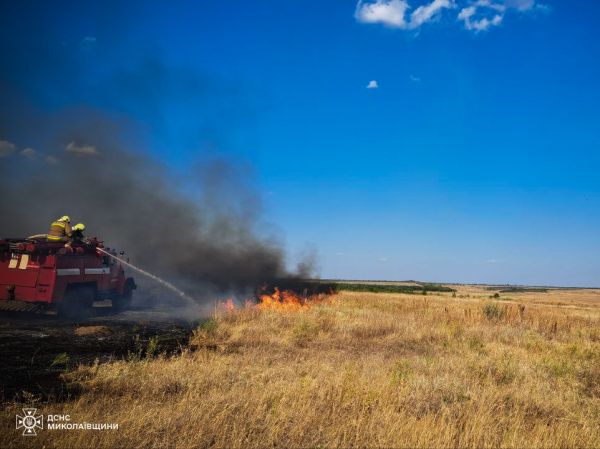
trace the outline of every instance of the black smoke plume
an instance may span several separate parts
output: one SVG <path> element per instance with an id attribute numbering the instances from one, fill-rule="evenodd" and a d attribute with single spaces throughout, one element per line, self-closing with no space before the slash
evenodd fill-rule
<path id="1" fill-rule="evenodd" d="M 260 201 L 250 181 L 252 174 L 249 167 L 218 156 L 199 162 L 188 179 L 177 179 L 166 169 L 142 152 L 129 150 L 120 137 L 124 132 L 119 125 L 101 115 L 88 110 L 64 112 L 47 123 L 55 130 L 39 129 L 42 134 L 51 136 L 44 150 L 16 148 L 0 159 L 0 209 L 2 213 L 0 237 L 16 237 L 47 232 L 50 222 L 66 213 L 74 222 L 85 222 L 88 236 L 97 236 L 110 246 L 126 250 L 132 261 L 148 270 L 177 280 L 201 297 L 203 290 L 245 293 L 263 283 L 273 283 L 276 279 L 290 277 L 285 268 L 283 250 L 276 240 L 265 236 L 258 227 L 263 226 Z"/>

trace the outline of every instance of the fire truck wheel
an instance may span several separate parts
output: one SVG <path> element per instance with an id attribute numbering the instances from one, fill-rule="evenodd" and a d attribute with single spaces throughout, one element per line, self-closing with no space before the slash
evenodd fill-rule
<path id="1" fill-rule="evenodd" d="M 66 292 L 59 311 L 60 315 L 68 319 L 85 319 L 90 317 L 93 313 L 93 303 L 95 295 L 95 292 L 93 288 L 86 286 L 74 286 L 69 288 Z"/>
<path id="2" fill-rule="evenodd" d="M 132 296 L 132 288 L 127 284 L 124 289 L 123 294 L 114 300 L 113 299 L 113 304 L 114 310 L 118 312 L 129 309 L 131 304 Z"/>

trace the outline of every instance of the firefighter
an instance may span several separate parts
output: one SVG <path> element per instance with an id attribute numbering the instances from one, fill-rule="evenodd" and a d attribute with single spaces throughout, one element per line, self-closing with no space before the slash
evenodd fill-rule
<path id="1" fill-rule="evenodd" d="M 72 243 L 84 243 L 85 238 L 83 232 L 85 229 L 85 225 L 82 223 L 78 223 L 72 227 L 72 231 L 71 240 Z"/>
<path id="2" fill-rule="evenodd" d="M 70 217 L 65 215 L 52 223 L 46 239 L 50 242 L 63 242 L 67 241 L 71 237 L 72 231 L 70 224 Z"/>

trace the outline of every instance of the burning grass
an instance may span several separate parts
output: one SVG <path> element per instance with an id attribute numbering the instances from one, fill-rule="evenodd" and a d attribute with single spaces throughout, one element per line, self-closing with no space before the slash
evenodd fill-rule
<path id="1" fill-rule="evenodd" d="M 331 304 L 334 300 L 328 295 L 323 293 L 309 296 L 302 296 L 292 291 L 288 290 L 281 291 L 279 288 L 275 288 L 272 294 L 266 293 L 259 295 L 257 303 L 247 300 L 244 304 L 245 309 L 256 308 L 261 311 L 275 310 L 285 312 L 295 312 L 307 310 L 312 306 L 327 301 Z M 228 314 L 235 311 L 239 308 L 232 299 L 228 299 L 223 303 L 221 303 L 220 308 L 225 310 Z"/>
<path id="2" fill-rule="evenodd" d="M 488 300 L 489 292 L 469 290 L 469 298 L 440 293 L 425 296 L 342 292 L 332 300 L 291 300 L 282 292 L 259 303 L 227 308 L 194 332 L 189 349 L 183 355 L 82 367 L 66 375 L 72 383 L 79 385 L 84 394 L 70 402 L 40 406 L 45 413 L 68 414 L 81 421 L 120 423 L 118 432 L 40 432 L 35 445 L 55 447 L 312 447 L 600 447 L 600 305 L 598 292 L 586 291 L 580 295 L 595 295 L 596 300 L 582 301 L 587 307 L 551 305 L 515 300 L 508 303 Z M 26 444 L 12 427 L 1 430 L 6 445 Z M 10 424 L 21 403 L 4 408 Z"/>

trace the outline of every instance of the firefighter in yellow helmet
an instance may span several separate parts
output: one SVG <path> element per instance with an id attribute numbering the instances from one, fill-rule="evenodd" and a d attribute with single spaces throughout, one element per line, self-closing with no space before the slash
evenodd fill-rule
<path id="1" fill-rule="evenodd" d="M 71 242 L 78 243 L 84 243 L 85 238 L 83 232 L 86 228 L 84 224 L 82 223 L 78 223 L 72 227 L 72 229 Z"/>
<path id="2" fill-rule="evenodd" d="M 47 236 L 47 240 L 50 242 L 64 242 L 68 241 L 71 237 L 72 231 L 70 224 L 70 217 L 65 215 L 52 223 L 50 227 L 50 230 Z"/>

